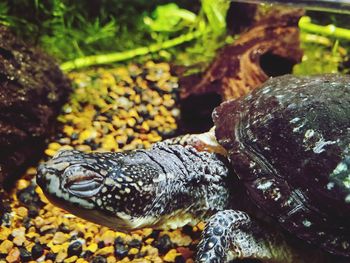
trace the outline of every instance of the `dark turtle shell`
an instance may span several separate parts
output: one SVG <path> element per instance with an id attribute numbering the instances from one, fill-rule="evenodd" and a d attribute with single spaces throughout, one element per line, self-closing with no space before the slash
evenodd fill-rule
<path id="1" fill-rule="evenodd" d="M 241 99 L 225 102 L 215 109 L 213 116 L 218 141 L 228 152 L 233 168 L 246 187 L 248 193 L 255 204 L 267 213 L 278 220 L 283 227 L 300 238 L 322 247 L 330 252 L 340 255 L 350 256 L 350 77 L 330 74 L 320 76 L 300 77 L 289 75 L 270 79 L 259 88 Z"/>

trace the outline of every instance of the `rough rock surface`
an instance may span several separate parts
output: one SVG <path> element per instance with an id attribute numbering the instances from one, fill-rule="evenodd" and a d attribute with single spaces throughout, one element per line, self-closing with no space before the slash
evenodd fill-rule
<path id="1" fill-rule="evenodd" d="M 55 118 L 66 99 L 71 88 L 68 80 L 62 73 L 59 68 L 51 58 L 40 51 L 27 45 L 15 36 L 4 26 L 0 26 L 0 150 L 0 184 L 13 182 L 17 175 L 19 175 L 28 164 L 35 160 L 43 146 L 44 140 L 52 129 Z"/>
<path id="2" fill-rule="evenodd" d="M 301 9 L 289 9 L 283 10 L 277 9 L 270 12 L 255 23 L 232 44 L 222 48 L 208 69 L 202 74 L 191 75 L 180 79 L 182 110 L 184 121 L 188 120 L 190 127 L 194 127 L 193 122 L 202 122 L 208 125 L 202 129 L 207 129 L 211 127 L 210 116 L 213 108 L 223 101 L 237 98 L 247 93 L 260 85 L 270 77 L 291 73 L 293 66 L 301 61 L 303 52 L 300 47 L 298 22 L 303 13 Z M 189 129 L 190 133 L 199 131 Z"/>

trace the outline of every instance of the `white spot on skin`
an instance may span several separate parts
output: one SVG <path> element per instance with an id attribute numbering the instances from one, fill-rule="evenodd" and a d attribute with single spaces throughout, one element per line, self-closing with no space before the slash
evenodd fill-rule
<path id="1" fill-rule="evenodd" d="M 312 224 L 309 220 L 305 219 L 302 221 L 302 222 L 305 227 L 310 227 Z"/>
<path id="2" fill-rule="evenodd" d="M 105 187 L 104 186 L 101 190 L 102 193 L 106 193 L 107 192 L 107 188 Z"/>
<path id="3" fill-rule="evenodd" d="M 350 194 L 346 196 L 345 201 L 346 203 L 350 203 Z"/>
<path id="4" fill-rule="evenodd" d="M 304 139 L 308 139 L 314 136 L 315 134 L 314 130 L 310 129 L 308 129 L 305 133 L 304 137 L 306 138 Z"/>
<path id="5" fill-rule="evenodd" d="M 295 123 L 301 120 L 299 119 L 301 118 L 297 117 L 293 119 L 289 122 L 291 123 Z"/>
<path id="6" fill-rule="evenodd" d="M 257 189 L 264 190 L 265 190 L 269 189 L 272 185 L 273 183 L 270 181 L 265 181 L 267 182 L 260 183 L 257 187 Z"/>
<path id="7" fill-rule="evenodd" d="M 331 182 L 327 184 L 327 188 L 328 190 L 332 190 L 334 188 L 335 184 L 332 182 Z"/>
<path id="8" fill-rule="evenodd" d="M 324 147 L 328 145 L 331 145 L 337 143 L 334 141 L 326 141 L 322 138 L 317 142 L 316 143 L 313 149 L 313 152 L 317 154 L 321 153 L 325 151 Z"/>

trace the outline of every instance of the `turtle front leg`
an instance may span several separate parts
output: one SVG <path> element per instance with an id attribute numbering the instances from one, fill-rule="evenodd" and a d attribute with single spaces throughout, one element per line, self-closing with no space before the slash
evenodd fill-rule
<path id="1" fill-rule="evenodd" d="M 293 253 L 280 234 L 276 233 L 271 233 L 265 230 L 246 213 L 235 210 L 226 210 L 217 212 L 208 221 L 202 235 L 202 239 L 198 246 L 197 258 L 197 262 L 204 262 L 209 263 L 218 262 L 227 262 L 234 259 L 244 259 L 249 258 L 272 262 L 293 262 Z"/>

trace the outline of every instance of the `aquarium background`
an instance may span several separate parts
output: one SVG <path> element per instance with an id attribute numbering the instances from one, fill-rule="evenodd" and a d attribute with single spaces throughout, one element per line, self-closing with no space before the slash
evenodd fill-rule
<path id="1" fill-rule="evenodd" d="M 57 131 L 46 139 L 46 147 L 41 157 L 42 162 L 53 156 L 58 150 L 74 148 L 83 151 L 123 151 L 149 147 L 155 142 L 186 132 L 181 126 L 181 111 L 179 78 L 206 70 L 221 48 L 232 43 L 257 19 L 265 14 L 273 7 L 265 5 L 259 6 L 256 17 L 250 13 L 251 7 L 244 9 L 246 13 L 238 12 L 238 5 L 223 1 L 212 0 L 190 1 L 108 0 L 78 1 L 50 0 L 45 1 L 8 0 L 0 2 L 0 23 L 10 28 L 19 38 L 52 56 L 72 82 L 73 90 L 57 119 Z M 28 169 L 4 197 L 1 207 L 0 252 L 0 261 L 15 262 L 41 261 L 50 262 L 193 262 L 194 255 L 204 223 L 173 230 L 157 230 L 149 228 L 128 233 L 117 232 L 82 220 L 50 204 L 35 183 L 36 165 Z M 350 32 L 348 28 L 349 15 L 307 11 L 299 22 L 301 45 L 304 52 L 302 62 L 293 68 L 293 73 L 301 75 L 334 72 L 348 73 L 350 66 L 348 54 Z"/>

